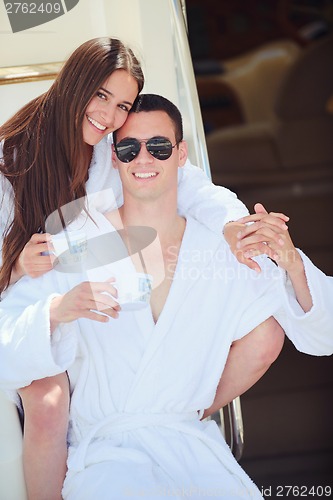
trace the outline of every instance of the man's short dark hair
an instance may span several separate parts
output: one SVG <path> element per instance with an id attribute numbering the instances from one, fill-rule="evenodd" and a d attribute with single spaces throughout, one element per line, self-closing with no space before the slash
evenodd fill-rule
<path id="1" fill-rule="evenodd" d="M 183 128 L 182 117 L 180 112 L 176 105 L 166 98 L 162 96 L 155 94 L 140 94 L 135 100 L 129 114 L 134 113 L 157 111 L 164 111 L 169 117 L 174 124 L 175 132 L 175 137 L 177 144 L 183 140 Z M 113 131 L 113 140 L 115 144 L 117 140 L 117 131 Z"/>

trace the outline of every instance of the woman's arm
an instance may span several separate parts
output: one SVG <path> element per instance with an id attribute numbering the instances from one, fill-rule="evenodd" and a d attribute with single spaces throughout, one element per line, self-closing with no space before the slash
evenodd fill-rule
<path id="1" fill-rule="evenodd" d="M 237 198 L 236 194 L 224 187 L 214 185 L 200 167 L 193 166 L 188 159 L 185 166 L 178 169 L 178 208 L 181 215 L 189 215 L 196 219 L 216 233 L 223 235 L 229 246 L 232 252 L 240 263 L 244 264 L 250 268 L 259 271 L 260 269 L 255 260 L 249 258 L 245 258 L 242 250 L 236 248 L 237 241 L 237 234 L 245 225 L 234 221 L 249 214 L 245 205 Z"/>
<path id="2" fill-rule="evenodd" d="M 201 168 L 194 166 L 187 160 L 185 167 L 179 168 L 178 183 L 178 204 L 179 212 L 183 215 L 188 214 L 218 234 L 222 234 L 225 224 L 231 221 L 235 221 L 241 217 L 248 215 L 248 211 L 245 205 L 237 198 L 236 194 L 224 187 L 214 185 Z"/>
<path id="3" fill-rule="evenodd" d="M 34 234 L 24 248 L 12 271 L 11 275 L 10 284 L 17 282 L 23 275 L 28 275 L 34 278 L 43 274 L 52 269 L 54 260 L 53 255 L 42 255 L 43 252 L 47 252 L 49 249 L 47 242 L 50 242 L 50 235 L 46 234 Z M 7 179 L 0 173 L 0 268 L 2 264 L 2 250 L 4 234 L 12 221 L 13 215 L 13 193 L 11 185 Z"/>
<path id="4" fill-rule="evenodd" d="M 256 214 L 243 219 L 244 222 L 251 222 L 253 223 L 240 232 L 239 248 L 245 250 L 245 255 L 266 254 L 277 263 L 280 268 L 286 271 L 291 282 L 297 300 L 304 312 L 308 312 L 312 308 L 313 304 L 306 277 L 304 265 L 301 256 L 295 247 L 291 238 L 286 223 L 290 219 L 282 213 L 268 213 L 262 205 L 258 203 L 255 207 Z M 281 224 L 285 225 L 282 230 Z M 253 249 L 250 248 L 253 244 Z"/>
<path id="5" fill-rule="evenodd" d="M 271 276 L 271 261 L 260 256 L 260 264 L 263 274 L 269 279 L 278 278 L 280 288 L 277 293 L 282 292 L 283 300 L 283 307 L 275 317 L 282 326 L 288 336 L 298 350 L 313 355 L 333 355 L 333 277 L 327 276 L 311 262 L 309 258 L 294 246 L 286 226 L 286 216 L 278 213 L 268 213 L 261 204 L 256 204 L 256 214 L 243 218 L 242 222 L 253 222 L 239 233 L 239 245 L 246 255 L 253 256 L 265 254 L 278 264 Z"/>

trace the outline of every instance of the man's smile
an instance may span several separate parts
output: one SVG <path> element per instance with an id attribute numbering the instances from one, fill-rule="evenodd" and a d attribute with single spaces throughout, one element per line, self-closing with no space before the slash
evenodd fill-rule
<path id="1" fill-rule="evenodd" d="M 158 175 L 157 172 L 137 172 L 133 173 L 134 177 L 141 179 L 145 179 L 155 177 Z"/>

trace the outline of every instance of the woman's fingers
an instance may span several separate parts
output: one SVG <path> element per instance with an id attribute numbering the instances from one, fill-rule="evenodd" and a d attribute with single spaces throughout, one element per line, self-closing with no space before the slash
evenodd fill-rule
<path id="1" fill-rule="evenodd" d="M 253 223 L 242 230 L 241 233 L 247 234 L 252 231 L 259 227 L 260 224 L 270 224 L 280 228 L 287 231 L 288 227 L 286 223 L 289 221 L 289 217 L 281 213 L 274 213 L 272 212 L 268 214 L 260 213 L 247 216 L 240 219 L 236 222 L 248 224 Z"/>
<path id="2" fill-rule="evenodd" d="M 277 231 L 277 228 L 274 226 L 262 226 L 256 230 L 247 234 L 240 239 L 236 245 L 237 249 L 244 249 L 249 246 L 258 244 L 263 243 L 269 243 L 272 245 L 284 246 L 284 241 L 283 234 Z"/>
<path id="3" fill-rule="evenodd" d="M 52 269 L 55 259 L 54 255 L 50 255 L 49 244 L 51 237 L 48 233 L 41 234 L 37 233 L 32 235 L 32 236 L 23 249 L 19 257 L 18 262 L 19 268 L 22 275 L 26 274 L 34 278 L 39 276 Z"/>
<path id="4" fill-rule="evenodd" d="M 249 259 L 251 259 L 254 257 L 261 255 L 266 255 L 273 260 L 276 261 L 278 260 L 279 256 L 278 252 L 274 249 L 269 246 L 270 245 L 264 244 L 262 243 L 253 248 L 248 249 L 244 252 L 244 256 Z"/>
<path id="5" fill-rule="evenodd" d="M 248 263 L 255 257 L 264 254 L 277 262 L 279 266 L 287 270 L 293 266 L 297 257 L 296 250 L 290 237 L 287 224 L 289 217 L 282 213 L 272 212 L 268 213 L 262 204 L 258 203 L 255 206 L 256 213 L 239 219 L 236 223 L 248 224 L 237 233 L 236 251 L 234 252 L 239 262 L 243 262 L 253 269 Z"/>
<path id="6" fill-rule="evenodd" d="M 235 251 L 234 254 L 238 261 L 240 263 L 245 265 L 251 269 L 259 273 L 261 269 L 258 263 L 251 258 L 252 256 L 251 254 L 247 254 L 247 252 L 239 251 Z"/>
<path id="7" fill-rule="evenodd" d="M 246 225 L 238 232 L 238 237 L 246 236 L 248 234 L 268 225 L 275 227 L 279 230 L 285 231 L 289 229 L 285 222 L 278 218 L 270 215 L 258 217 L 257 221 L 252 221 L 251 224 Z"/>

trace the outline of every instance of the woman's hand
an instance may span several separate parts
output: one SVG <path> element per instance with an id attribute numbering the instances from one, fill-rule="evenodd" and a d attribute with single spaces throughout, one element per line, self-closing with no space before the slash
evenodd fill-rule
<path id="1" fill-rule="evenodd" d="M 256 204 L 255 207 L 256 214 L 241 219 L 241 223 L 254 222 L 238 233 L 239 240 L 237 247 L 243 250 L 246 257 L 250 258 L 256 255 L 262 254 L 266 254 L 288 273 L 290 279 L 298 302 L 302 308 L 304 312 L 310 311 L 313 305 L 311 294 L 308 285 L 303 262 L 301 257 L 294 245 L 289 234 L 286 222 L 290 219 L 282 213 L 267 213 L 262 204 Z"/>
<path id="2" fill-rule="evenodd" d="M 259 203 L 255 205 L 255 214 L 243 218 L 237 221 L 245 224 L 251 222 L 252 224 L 248 225 L 238 233 L 237 238 L 238 238 L 237 249 L 242 251 L 245 258 L 251 258 L 264 253 L 290 274 L 304 270 L 302 260 L 291 239 L 286 222 L 288 222 L 289 217 L 281 213 L 267 212 L 263 206 Z"/>
<path id="3" fill-rule="evenodd" d="M 260 272 L 260 266 L 253 259 L 246 256 L 245 253 L 248 250 L 237 247 L 239 240 L 238 235 L 241 234 L 241 231 L 246 228 L 246 224 L 239 221 L 227 223 L 224 228 L 224 236 L 229 246 L 231 251 L 240 263 L 246 265 L 251 269 Z"/>
<path id="4" fill-rule="evenodd" d="M 40 234 L 36 232 L 30 239 L 23 249 L 13 270 L 13 274 L 11 282 L 16 281 L 23 276 L 27 275 L 33 278 L 39 277 L 52 269 L 56 257 L 50 253 L 50 249 L 51 235 L 47 233 Z M 46 255 L 43 255 L 44 251 Z"/>
<path id="5" fill-rule="evenodd" d="M 240 263 L 247 265 L 251 269 L 260 272 L 261 270 L 259 264 L 252 258 L 261 254 L 266 254 L 275 261 L 278 257 L 276 250 L 276 245 L 281 245 L 286 231 L 288 228 L 286 223 L 290 218 L 281 213 L 272 213 L 268 214 L 263 205 L 259 204 L 254 205 L 256 213 L 242 218 L 237 221 L 226 224 L 224 230 L 224 236 L 232 252 Z M 268 245 L 268 241 L 273 244 Z"/>
<path id="6" fill-rule="evenodd" d="M 112 284 L 116 279 L 111 278 L 105 282 L 83 282 L 75 287 L 65 294 L 57 297 L 52 300 L 50 308 L 50 313 L 51 331 L 60 323 L 68 323 L 80 318 L 85 318 L 104 323 L 109 321 L 109 317 L 116 319 L 119 315 L 120 307 L 115 299 L 117 296 L 117 290 Z"/>

